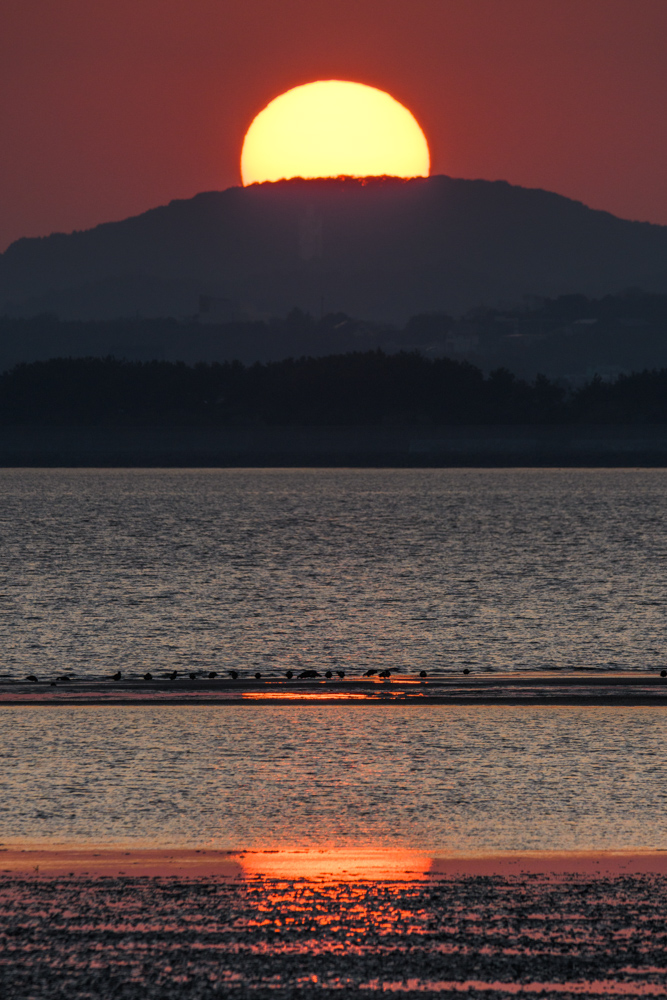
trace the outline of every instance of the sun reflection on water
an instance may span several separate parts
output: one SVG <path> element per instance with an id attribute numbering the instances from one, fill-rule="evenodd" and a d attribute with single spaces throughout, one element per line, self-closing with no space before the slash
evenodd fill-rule
<path id="1" fill-rule="evenodd" d="M 380 851 L 323 849 L 318 851 L 300 851 L 250 852 L 240 858 L 243 876 L 248 879 L 261 878 L 284 880 L 316 880 L 326 882 L 352 882 L 368 880 L 410 881 L 427 877 L 433 863 L 427 855 L 415 851 L 395 850 Z"/>

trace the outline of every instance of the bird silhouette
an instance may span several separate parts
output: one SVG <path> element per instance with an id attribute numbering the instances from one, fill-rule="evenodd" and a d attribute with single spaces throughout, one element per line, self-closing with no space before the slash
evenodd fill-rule
<path id="1" fill-rule="evenodd" d="M 667 670 L 663 670 L 665 669 L 661 670 L 660 675 L 662 677 L 667 677 Z"/>
<path id="2" fill-rule="evenodd" d="M 426 671 L 423 670 L 419 672 L 419 676 L 422 678 L 426 678 L 427 676 L 427 675 Z"/>
<path id="3" fill-rule="evenodd" d="M 332 672 L 329 670 L 328 669 L 325 673 L 325 677 L 330 680 L 333 676 Z"/>
<path id="4" fill-rule="evenodd" d="M 71 678 L 65 675 L 64 675 L 57 678 L 58 681 L 66 682 L 70 682 Z"/>
<path id="5" fill-rule="evenodd" d="M 294 676 L 292 671 L 291 670 L 287 670 L 285 675 L 288 680 L 291 680 L 293 677 Z"/>
<path id="6" fill-rule="evenodd" d="M 378 670 L 374 669 L 369 669 L 362 675 L 365 677 L 370 677 L 376 674 Z"/>
<path id="7" fill-rule="evenodd" d="M 147 672 L 143 675 L 143 679 L 146 681 L 152 681 L 153 679 L 151 672 Z"/>
<path id="8" fill-rule="evenodd" d="M 193 680 L 197 679 L 197 673 L 195 672 L 190 672 L 189 675 L 190 679 Z"/>
<path id="9" fill-rule="evenodd" d="M 257 680 L 261 679 L 261 675 L 262 676 L 260 672 L 255 672 L 255 679 Z"/>
<path id="10" fill-rule="evenodd" d="M 120 681 L 122 676 L 121 672 L 117 671 L 113 676 L 112 674 L 112 679 L 115 681 Z"/>
<path id="11" fill-rule="evenodd" d="M 317 678 L 321 676 L 317 671 L 313 670 L 304 670 L 299 673 L 298 676 L 301 679 L 308 679 Z"/>
<path id="12" fill-rule="evenodd" d="M 170 680 L 172 680 L 172 681 L 176 679 L 179 673 L 175 670 L 168 675 Z"/>
<path id="13" fill-rule="evenodd" d="M 230 670 L 229 673 L 232 679 L 235 680 L 239 677 L 238 671 L 234 670 Z"/>
<path id="14" fill-rule="evenodd" d="M 38 683 L 38 679 L 35 675 L 31 674 L 26 677 L 26 680 L 33 683 Z"/>
<path id="15" fill-rule="evenodd" d="M 345 677 L 345 672 L 343 671 L 339 670 L 337 671 L 336 672 L 337 676 L 342 679 Z"/>
<path id="16" fill-rule="evenodd" d="M 462 673 L 465 675 L 469 675 L 470 673 L 470 669 L 466 667 L 466 668 L 463 669 Z"/>
<path id="17" fill-rule="evenodd" d="M 209 679 L 213 679 L 217 677 L 217 672 L 211 671 L 210 673 L 209 671 L 208 677 Z"/>

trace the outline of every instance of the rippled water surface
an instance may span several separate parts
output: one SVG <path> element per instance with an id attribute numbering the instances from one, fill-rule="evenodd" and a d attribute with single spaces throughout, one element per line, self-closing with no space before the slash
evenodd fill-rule
<path id="1" fill-rule="evenodd" d="M 0 475 L 0 671 L 7 679 L 71 671 L 79 677 L 185 668 L 273 672 L 290 668 L 342 666 L 352 674 L 383 666 L 404 671 L 515 670 L 568 668 L 652 670 L 665 662 L 667 472 L 662 470 L 168 470 L 1 470 Z M 158 842 L 236 847 L 394 845 L 432 849 L 667 847 L 667 773 L 662 709 L 255 705 L 232 707 L 3 707 L 0 711 L 0 839 Z"/>
<path id="2" fill-rule="evenodd" d="M 667 470 L 514 470 L 0 470 L 0 675 L 46 675 L 68 669 L 82 675 L 188 668 L 256 670 L 341 666 L 354 671 L 375 667 L 436 671 L 459 670 L 464 662 L 482 670 L 568 667 L 642 669 L 662 664 L 667 588 Z"/>
<path id="3" fill-rule="evenodd" d="M 399 706 L 246 706 L 6 707 L 0 710 L 0 828 L 5 839 L 213 846 L 233 848 L 412 848 L 429 850 L 556 849 L 631 847 L 667 848 L 667 756 L 664 751 L 665 716 L 662 708 Z"/>

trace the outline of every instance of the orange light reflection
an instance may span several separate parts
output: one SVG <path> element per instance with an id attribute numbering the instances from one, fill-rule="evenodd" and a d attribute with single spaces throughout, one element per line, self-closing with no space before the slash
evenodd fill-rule
<path id="1" fill-rule="evenodd" d="M 262 700 L 274 701 L 283 698 L 293 701 L 304 701 L 333 700 L 342 701 L 359 700 L 364 701 L 369 699 L 368 693 L 343 692 L 333 691 L 329 689 L 305 692 L 295 691 L 254 691 L 243 692 L 240 697 L 244 700 L 264 701 Z M 372 698 L 376 697 L 374 692 Z"/>
<path id="2" fill-rule="evenodd" d="M 370 880 L 411 881 L 427 877 L 432 865 L 432 859 L 420 852 L 403 850 L 371 851 L 348 849 L 325 851 L 298 851 L 250 852 L 239 858 L 244 877 L 249 879 L 262 877 L 280 880 L 306 879 L 328 882 L 350 882 Z"/>

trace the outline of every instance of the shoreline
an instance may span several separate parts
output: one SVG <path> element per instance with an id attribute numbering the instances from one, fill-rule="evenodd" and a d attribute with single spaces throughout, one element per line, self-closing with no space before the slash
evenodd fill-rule
<path id="1" fill-rule="evenodd" d="M 115 847 L 80 846 L 71 844 L 54 847 L 32 845 L 21 847 L 0 845 L 0 878 L 72 878 L 82 880 L 102 878 L 123 878 L 210 879 L 235 882 L 259 879 L 337 881 L 427 881 L 456 878 L 507 877 L 578 878 L 621 878 L 627 876 L 667 876 L 667 849 L 628 849 L 528 851 L 497 851 L 465 854 L 447 852 L 392 849 L 374 850 L 342 848 L 338 850 L 224 850 L 212 848 L 135 848 L 127 844 Z"/>
<path id="2" fill-rule="evenodd" d="M 654 697 L 638 698 L 611 697 L 603 698 L 593 696 L 574 698 L 517 698 L 461 698 L 431 697 L 405 699 L 337 698 L 322 696 L 283 698 L 279 697 L 224 699 L 197 698 L 179 699 L 136 698 L 99 700 L 85 699 L 52 701 L 26 700 L 0 700 L 0 708 L 35 707 L 53 708 L 58 707 L 193 707 L 243 707 L 262 706 L 293 707 L 316 706 L 334 707 L 341 706 L 423 707 L 427 705 L 449 707 L 457 706 L 468 707 L 482 706 L 487 707 L 547 707 L 662 708 L 667 707 L 667 697 L 658 698 Z"/>
<path id="3" fill-rule="evenodd" d="M 17 424 L 0 426 L 0 468 L 211 469 L 265 468 L 362 469 L 390 469 L 541 468 L 667 468 L 667 426 L 663 424 L 605 424 L 583 423 L 549 424 L 432 424 L 398 422 L 387 424 L 323 425 L 285 425 L 241 424 L 205 425 L 133 423 L 126 425 Z"/>

